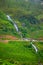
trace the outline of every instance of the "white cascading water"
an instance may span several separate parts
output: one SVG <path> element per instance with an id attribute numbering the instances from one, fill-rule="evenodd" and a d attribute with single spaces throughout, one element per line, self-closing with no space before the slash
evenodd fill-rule
<path id="1" fill-rule="evenodd" d="M 13 23 L 15 28 L 18 33 L 19 31 L 18 27 L 15 23 L 8 14 L 7 16 L 8 20 L 12 22 Z M 38 50 L 36 46 L 31 42 L 32 47 L 35 49 L 35 50 L 37 54 Z M 22 37 L 21 33 L 19 33 L 21 37 L 22 39 Z M 25 40 L 27 40 L 26 38 Z M 42 65 L 42 64 L 41 63 L 41 65 Z"/>
<path id="2" fill-rule="evenodd" d="M 19 34 L 22 39 L 22 35 L 19 30 L 17 24 L 13 21 L 9 15 L 7 15 L 8 20 L 12 22 L 13 23 L 16 30 Z"/>
<path id="3" fill-rule="evenodd" d="M 13 22 L 9 15 L 7 15 L 8 21 L 9 19 L 12 23 Z"/>
<path id="4" fill-rule="evenodd" d="M 19 31 L 17 26 L 14 22 L 14 28 L 15 26 L 17 33 Z"/>
<path id="5" fill-rule="evenodd" d="M 37 54 L 38 50 L 37 48 L 33 43 L 32 45 L 32 41 L 31 44 L 32 46 L 35 50 Z"/>
<path id="6" fill-rule="evenodd" d="M 32 46 L 35 50 L 37 54 L 38 52 L 38 51 L 37 47 L 33 44 L 32 45 L 32 41 L 31 43 Z M 42 65 L 42 63 L 38 64 L 41 65 Z"/>
<path id="7" fill-rule="evenodd" d="M 15 22 L 13 22 L 13 21 L 9 15 L 7 15 L 8 20 L 12 22 L 13 23 L 16 30 L 18 32 L 19 31 L 17 25 L 16 26 Z"/>

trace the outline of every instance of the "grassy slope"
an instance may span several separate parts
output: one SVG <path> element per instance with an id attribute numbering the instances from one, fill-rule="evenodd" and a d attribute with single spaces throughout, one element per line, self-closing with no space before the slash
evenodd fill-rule
<path id="1" fill-rule="evenodd" d="M 22 0 L 18 1 L 20 0 L 4 0 L 4 4 L 3 1 L 3 0 L 2 1 L 0 0 L 0 9 L 5 12 L 5 13 L 10 15 L 15 22 L 16 22 L 21 33 L 23 37 L 30 38 L 28 37 L 32 38 L 30 37 L 35 38 L 43 37 L 43 14 L 42 16 L 43 12 L 43 7 L 39 4 L 41 3 L 37 4 L 39 3 L 34 4 L 32 0 L 32 2 L 28 1 L 30 2 L 25 2 L 25 0 L 21 1 Z M 14 28 L 13 33 L 10 34 L 16 35 L 18 34 L 15 29 Z M 11 30 L 12 26 L 11 25 L 10 28 L 11 26 L 10 31 L 9 33 L 13 31 Z M 37 24 L 34 24 L 34 22 L 37 23 Z M 9 4 L 9 2 L 10 2 L 10 3 Z M 3 22 L 2 21 L 2 23 L 3 23 Z M 38 23 L 38 22 L 39 22 L 40 23 Z M 8 31 L 9 31 L 9 30 L 8 29 Z M 15 31 L 14 32 L 14 30 L 15 30 Z M 4 31 L 3 32 L 4 34 Z M 38 32 L 37 33 L 37 31 L 38 31 Z M 8 32 L 7 31 L 7 33 L 8 33 Z M 17 33 L 17 34 L 16 34 L 16 33 Z"/>
<path id="2" fill-rule="evenodd" d="M 40 63 L 42 63 L 42 65 L 43 65 L 43 49 L 42 51 L 43 47 L 43 43 L 39 42 L 34 43 L 38 49 L 39 50 L 37 54 L 36 53 L 34 49 L 32 47 L 30 43 L 30 42 L 23 41 L 25 42 L 21 41 L 16 41 L 12 42 L 9 42 L 9 44 L 6 44 L 0 43 L 0 65 L 7 65 L 5 64 L 10 65 L 36 65 Z"/>
<path id="3" fill-rule="evenodd" d="M 27 11 L 26 10 L 25 11 L 19 8 L 10 8 L 10 9 L 5 10 L 6 11 L 6 14 L 8 12 L 8 14 L 12 17 L 13 20 L 16 22 L 21 33 L 22 33 L 23 37 L 27 37 L 28 38 L 28 37 L 32 37 L 32 38 L 39 38 L 39 37 L 43 37 L 43 34 L 42 33 L 43 33 L 43 22 L 42 21 L 40 21 L 42 17 L 40 16 L 40 11 L 36 11 L 36 13 L 34 12 L 33 14 L 32 11 Z M 42 13 L 41 14 L 42 15 Z M 34 23 L 34 22 L 36 22 Z M 31 12 L 31 13 L 30 12 Z M 37 14 L 38 13 L 38 14 Z M 33 22 L 33 23 L 32 22 Z M 35 24 L 36 23 L 36 24 Z M 37 32 L 38 31 L 38 32 Z"/>
<path id="4" fill-rule="evenodd" d="M 10 22 L 10 20 L 9 22 L 6 16 L 3 12 L 0 11 L 0 35 L 10 35 L 17 36 L 18 38 L 18 33 L 17 33 L 15 28 L 14 27 Z"/>

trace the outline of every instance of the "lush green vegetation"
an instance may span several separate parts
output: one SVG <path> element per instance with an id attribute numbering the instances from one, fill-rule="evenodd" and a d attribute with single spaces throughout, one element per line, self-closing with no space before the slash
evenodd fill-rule
<path id="1" fill-rule="evenodd" d="M 20 31 L 23 37 L 26 37 L 29 38 L 30 37 L 30 38 L 39 38 L 39 37 L 43 37 L 43 22 L 40 22 L 39 20 L 37 20 L 38 19 L 30 15 L 25 15 L 21 13 L 21 14 L 19 13 L 17 14 L 17 17 L 15 16 L 16 18 L 13 19 L 14 16 L 13 16 L 14 14 L 13 15 L 11 15 L 12 19 L 14 20 L 18 27 L 20 32 Z M 14 35 L 14 36 L 20 37 L 17 31 L 17 33 L 15 28 L 14 25 L 10 21 L 8 21 L 7 17 L 6 17 L 6 14 L 4 14 L 3 12 L 0 11 L 0 34 L 10 34 L 10 35 Z M 18 14 L 20 14 L 20 15 L 18 15 Z M 16 15 L 16 14 L 15 14 Z M 22 15 L 22 16 L 21 15 Z M 19 16 L 19 17 L 18 16 Z M 17 18 L 18 17 L 18 18 Z"/>
<path id="2" fill-rule="evenodd" d="M 43 6 L 41 5 L 41 1 L 40 0 L 35 2 L 34 0 L 28 0 L 28 2 L 26 2 L 25 0 L 22 1 L 22 0 L 0 0 L 0 10 L 3 11 L 4 13 L 1 14 L 1 12 L 0 12 L 0 20 L 1 22 L 0 22 L 0 29 L 1 29 L 0 35 L 2 32 L 3 34 L 5 33 L 5 34 L 7 33 L 7 34 L 10 34 L 18 37 L 19 35 L 16 31 L 13 25 L 12 25 L 12 23 L 9 22 L 6 17 L 6 14 L 10 15 L 12 19 L 14 20 L 17 25 L 17 24 L 20 32 L 24 38 L 40 38 L 40 37 L 43 37 L 43 15 L 42 14 L 43 14 Z M 2 27 L 4 28 L 4 30 L 2 29 Z M 3 23 L 5 24 L 3 25 Z M 3 2 L 5 2 L 3 3 Z M 4 14 L 5 13 L 5 14 Z M 4 21 L 4 22 L 3 21 Z M 4 27 L 3 26 L 4 26 Z M 2 30 L 3 30 L 3 31 Z"/>
<path id="3" fill-rule="evenodd" d="M 2 37 L 2 41 L 1 38 L 1 36 L 6 35 L 15 36 L 16 38 L 20 38 L 21 34 L 22 36 L 22 38 L 27 38 L 25 39 L 29 38 L 32 39 L 30 38 L 35 39 L 39 38 L 40 40 L 40 37 L 43 41 L 43 5 L 41 5 L 41 1 L 43 2 L 42 0 L 4 0 L 0 0 L 0 41 L 1 41 L 3 42 L 0 42 L 0 65 L 40 65 L 38 64 L 42 65 L 41 64 L 43 65 L 43 42 L 33 42 L 33 44 L 38 48 L 38 52 L 37 54 L 30 43 L 32 42 L 22 41 L 9 41 L 7 44 L 6 40 L 5 36 L 3 39 Z M 8 19 L 6 15 L 10 15 L 10 16 L 13 21 L 14 22 L 15 22 L 18 27 L 19 31 L 18 33 L 15 28 L 13 23 L 10 21 Z M 4 43 L 5 41 L 6 43 Z"/>
<path id="4" fill-rule="evenodd" d="M 22 41 L 9 41 L 11 42 L 7 42 L 9 43 L 7 44 L 8 43 L 4 44 L 0 42 L 0 65 L 37 65 L 41 63 L 43 65 L 43 42 L 35 42 L 32 44 L 36 45 L 37 49 L 38 47 L 38 52 L 37 54 L 31 45 L 30 42 Z"/>
<path id="5" fill-rule="evenodd" d="M 17 32 L 16 31 L 16 30 L 13 25 L 13 23 L 12 25 L 10 21 L 8 21 L 6 14 L 4 14 L 1 10 L 0 12 L 0 35 L 11 35 L 19 37 Z"/>

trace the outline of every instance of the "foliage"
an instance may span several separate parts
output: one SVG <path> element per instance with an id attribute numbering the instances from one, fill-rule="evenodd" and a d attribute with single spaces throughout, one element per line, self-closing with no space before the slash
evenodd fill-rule
<path id="1" fill-rule="evenodd" d="M 41 44 L 40 42 L 36 42 L 35 41 L 34 46 L 35 44 L 39 51 L 36 55 L 36 53 L 34 49 L 33 49 L 30 43 L 31 42 L 21 41 L 11 41 L 7 44 L 4 44 L 0 42 L 0 64 L 3 65 L 7 65 L 5 64 L 10 65 L 20 65 L 18 64 L 23 65 L 25 64 L 26 65 L 30 64 L 28 65 L 35 65 L 39 64 L 39 62 L 43 63 L 43 51 L 42 53 L 43 46 L 42 48 L 43 44 L 43 43 Z M 40 49 L 40 47 L 41 47 L 41 48 Z M 39 61 L 39 59 L 40 59 L 40 60 Z"/>

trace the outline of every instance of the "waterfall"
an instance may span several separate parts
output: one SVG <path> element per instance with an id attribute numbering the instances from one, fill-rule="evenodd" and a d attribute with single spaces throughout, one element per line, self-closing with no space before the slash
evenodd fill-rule
<path id="1" fill-rule="evenodd" d="M 37 54 L 38 52 L 38 51 L 37 47 L 33 44 L 32 45 L 32 41 L 31 43 L 32 46 L 35 50 Z M 41 65 L 43 64 L 39 61 L 40 62 L 39 65 Z M 40 55 L 39 56 L 40 58 Z"/>
<path id="2" fill-rule="evenodd" d="M 7 15 L 8 20 L 12 22 L 13 23 L 15 28 L 17 32 L 19 31 L 18 27 L 14 21 L 13 21 L 9 15 Z"/>
<path id="3" fill-rule="evenodd" d="M 8 20 L 12 22 L 16 30 L 19 34 L 22 39 L 22 35 L 18 28 L 17 24 L 13 21 L 9 15 L 7 15 Z"/>
<path id="4" fill-rule="evenodd" d="M 38 50 L 37 48 L 33 43 L 32 45 L 32 41 L 31 44 L 32 46 L 35 50 L 37 54 Z"/>
<path id="5" fill-rule="evenodd" d="M 17 33 L 19 31 L 17 26 L 14 22 L 14 28 L 15 26 Z"/>
<path id="6" fill-rule="evenodd" d="M 14 21 L 9 17 L 11 16 L 7 15 L 8 20 L 12 22 Z"/>

